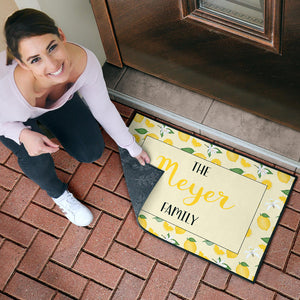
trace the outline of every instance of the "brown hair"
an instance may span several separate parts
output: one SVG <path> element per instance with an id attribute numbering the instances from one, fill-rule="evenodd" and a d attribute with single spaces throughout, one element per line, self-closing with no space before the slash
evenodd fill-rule
<path id="1" fill-rule="evenodd" d="M 46 14 L 38 10 L 32 9 L 23 9 L 15 12 L 8 18 L 5 24 L 4 29 L 6 39 L 7 47 L 7 65 L 11 64 L 14 57 L 21 60 L 21 57 L 19 51 L 19 43 L 21 39 L 29 37 L 42 35 L 50 33 L 60 36 L 58 29 L 53 19 Z"/>

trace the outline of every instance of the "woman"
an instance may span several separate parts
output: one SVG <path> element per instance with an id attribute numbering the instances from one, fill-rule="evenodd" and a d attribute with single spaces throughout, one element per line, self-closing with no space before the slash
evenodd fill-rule
<path id="1" fill-rule="evenodd" d="M 131 156 L 136 157 L 142 165 L 150 162 L 149 157 L 135 141 L 133 136 L 129 132 L 121 117 L 109 98 L 103 77 L 101 66 L 93 53 L 81 46 L 67 42 L 64 33 L 58 28 L 50 17 L 39 11 L 31 9 L 24 9 L 15 12 L 7 20 L 5 26 L 5 33 L 7 45 L 7 66 L 0 64 L 0 141 L 10 149 L 18 158 L 19 164 L 25 174 L 47 192 L 54 201 L 62 210 L 70 221 L 79 226 L 86 226 L 91 223 L 93 218 L 90 210 L 80 203 L 67 189 L 66 184 L 60 181 L 57 176 L 51 154 L 59 150 L 59 146 L 44 135 L 40 128 L 39 122 L 48 128 L 56 137 L 67 152 L 81 162 L 93 162 L 101 156 L 104 149 L 104 144 L 98 121 L 119 146 L 128 150 Z"/>

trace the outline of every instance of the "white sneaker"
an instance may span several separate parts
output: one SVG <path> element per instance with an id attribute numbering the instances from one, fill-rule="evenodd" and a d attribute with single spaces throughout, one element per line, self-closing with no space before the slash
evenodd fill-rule
<path id="1" fill-rule="evenodd" d="M 73 194 L 66 190 L 60 197 L 56 198 L 52 198 L 54 201 L 59 207 L 68 219 L 74 224 L 78 226 L 88 226 L 93 220 L 93 216 L 90 210 L 78 201 L 73 195 Z"/>

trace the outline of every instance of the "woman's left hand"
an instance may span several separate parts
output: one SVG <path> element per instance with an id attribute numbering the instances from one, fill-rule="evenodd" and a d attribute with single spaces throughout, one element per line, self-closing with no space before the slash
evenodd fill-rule
<path id="1" fill-rule="evenodd" d="M 143 167 L 147 162 L 147 164 L 150 163 L 150 159 L 147 153 L 143 150 L 142 151 L 139 155 L 135 157 L 139 162 Z"/>

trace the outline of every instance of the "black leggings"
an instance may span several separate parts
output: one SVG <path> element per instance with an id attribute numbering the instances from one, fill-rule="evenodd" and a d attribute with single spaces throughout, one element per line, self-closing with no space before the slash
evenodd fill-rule
<path id="1" fill-rule="evenodd" d="M 30 119 L 23 124 L 31 126 L 31 130 L 44 134 L 38 125 L 38 121 L 47 128 L 60 142 L 66 151 L 80 162 L 92 162 L 100 158 L 104 149 L 104 142 L 99 125 L 91 113 L 88 107 L 82 101 L 77 93 L 63 106 L 56 110 L 48 112 L 35 119 Z M 18 158 L 18 162 L 21 168 L 27 177 L 31 179 L 47 192 L 50 197 L 57 198 L 67 189 L 67 185 L 60 180 L 57 176 L 53 160 L 50 154 L 42 154 L 38 156 L 29 156 L 23 144 L 19 145 L 11 139 L 0 136 L 0 141 L 14 153 Z"/>

